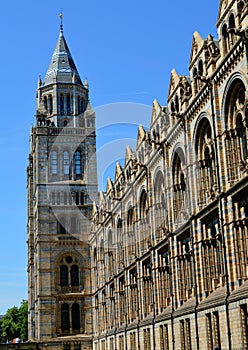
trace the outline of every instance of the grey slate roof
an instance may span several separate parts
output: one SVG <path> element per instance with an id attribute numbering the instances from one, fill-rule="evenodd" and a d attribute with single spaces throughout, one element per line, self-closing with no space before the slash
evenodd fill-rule
<path id="1" fill-rule="evenodd" d="M 65 39 L 62 30 L 60 30 L 59 37 L 54 51 L 51 59 L 50 64 L 45 77 L 44 84 L 45 85 L 53 84 L 55 76 L 58 83 L 72 83 L 73 77 L 75 74 L 75 78 L 74 82 L 83 85 L 80 77 L 76 67 Z"/>

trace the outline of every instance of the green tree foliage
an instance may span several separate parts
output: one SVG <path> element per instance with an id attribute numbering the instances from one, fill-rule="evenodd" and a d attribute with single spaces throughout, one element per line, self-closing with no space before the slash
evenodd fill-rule
<path id="1" fill-rule="evenodd" d="M 19 308 L 15 306 L 7 310 L 6 314 L 3 317 L 0 321 L 0 342 L 6 342 L 7 340 L 11 340 L 18 337 L 22 340 L 27 340 L 28 334 L 28 302 L 25 300 L 23 300 Z"/>

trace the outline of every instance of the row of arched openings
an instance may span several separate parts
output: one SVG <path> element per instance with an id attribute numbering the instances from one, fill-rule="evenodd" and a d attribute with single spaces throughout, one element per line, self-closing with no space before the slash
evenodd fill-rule
<path id="1" fill-rule="evenodd" d="M 82 155 L 80 150 L 77 150 L 74 154 L 72 160 L 68 151 L 63 152 L 62 157 L 62 173 L 65 175 L 75 174 L 76 175 L 81 175 L 82 173 Z M 57 151 L 53 150 L 51 153 L 51 174 L 56 176 L 59 172 L 59 155 Z"/>
<path id="2" fill-rule="evenodd" d="M 59 109 L 58 113 L 61 115 L 66 115 L 64 114 L 71 115 L 73 112 L 73 97 L 69 94 L 60 94 L 59 97 L 59 104 L 58 102 Z M 49 96 L 44 96 L 43 100 L 43 104 L 44 110 L 50 114 L 54 113 L 53 112 L 53 98 L 51 94 L 47 95 Z M 84 109 L 84 98 L 78 95 L 77 100 L 77 106 L 76 106 L 78 114 L 79 114 L 83 113 Z"/>
<path id="3" fill-rule="evenodd" d="M 79 275 L 79 271 L 78 262 L 76 258 L 71 256 L 67 256 L 62 259 L 61 258 L 60 266 L 59 281 L 60 287 L 66 287 L 70 286 L 72 287 L 79 286 L 80 284 Z"/>

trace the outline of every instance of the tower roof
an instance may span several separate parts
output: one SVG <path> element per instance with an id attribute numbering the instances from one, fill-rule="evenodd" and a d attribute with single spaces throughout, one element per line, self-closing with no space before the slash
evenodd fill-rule
<path id="1" fill-rule="evenodd" d="M 62 83 L 77 83 L 83 85 L 80 77 L 72 57 L 64 36 L 63 31 L 63 27 L 61 26 L 59 37 L 54 51 L 51 59 L 49 67 L 46 74 L 44 83 L 45 85 L 52 84 L 54 81 Z"/>

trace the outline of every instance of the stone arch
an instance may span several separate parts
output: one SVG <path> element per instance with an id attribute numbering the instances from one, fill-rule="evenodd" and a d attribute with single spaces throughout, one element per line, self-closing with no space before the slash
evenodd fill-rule
<path id="1" fill-rule="evenodd" d="M 236 73 L 230 78 L 225 90 L 223 99 L 222 110 L 225 117 L 225 132 L 224 136 L 227 170 L 228 178 L 230 182 L 236 181 L 248 171 L 248 146 L 247 142 L 248 136 L 248 108 L 247 85 L 244 78 L 241 74 Z"/>
<path id="2" fill-rule="evenodd" d="M 162 172 L 159 168 L 155 174 L 154 179 L 154 195 L 155 203 L 162 203 L 165 201 L 164 194 L 164 177 Z"/>
<path id="3" fill-rule="evenodd" d="M 201 207 L 207 204 L 211 200 L 215 199 L 217 194 L 217 187 L 216 166 L 214 144 L 212 127 L 207 115 L 206 114 L 202 114 L 197 123 L 195 131 L 195 145 L 194 145 L 198 171 L 197 176 L 197 186 L 198 184 L 197 193 L 198 205 Z"/>
<path id="4" fill-rule="evenodd" d="M 173 201 L 173 205 L 174 221 L 180 224 L 184 215 L 185 217 L 186 203 L 186 190 L 185 161 L 185 157 L 184 152 L 182 148 L 179 146 L 175 148 L 172 158 L 172 183 Z"/>

